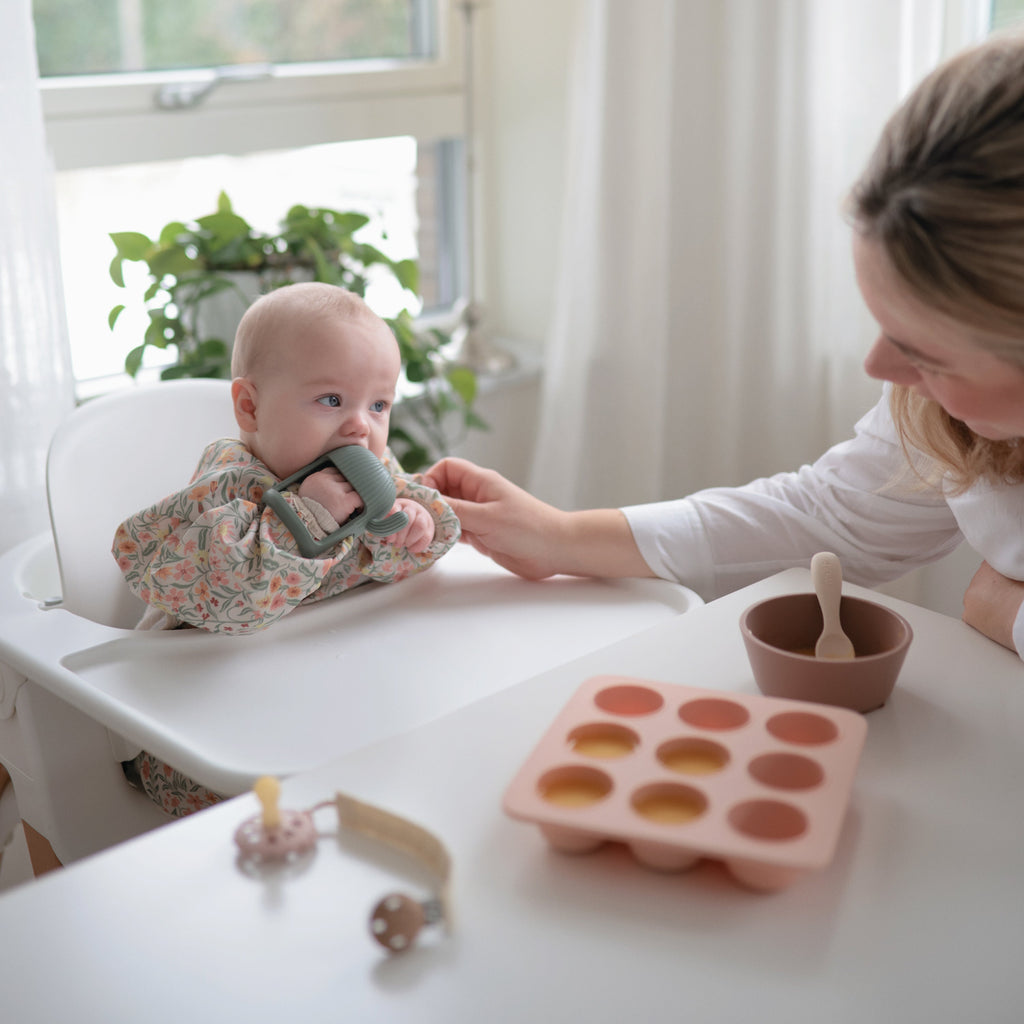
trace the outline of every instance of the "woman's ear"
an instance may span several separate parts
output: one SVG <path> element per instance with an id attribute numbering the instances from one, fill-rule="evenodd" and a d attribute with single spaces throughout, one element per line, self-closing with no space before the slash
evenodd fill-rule
<path id="1" fill-rule="evenodd" d="M 254 433 L 257 428 L 256 409 L 257 390 L 255 384 L 247 377 L 238 377 L 233 379 L 231 386 L 231 393 L 235 418 L 239 428 L 244 433 Z"/>

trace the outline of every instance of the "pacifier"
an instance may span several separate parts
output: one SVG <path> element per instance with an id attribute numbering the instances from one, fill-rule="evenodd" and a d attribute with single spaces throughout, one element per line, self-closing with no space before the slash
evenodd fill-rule
<path id="1" fill-rule="evenodd" d="M 435 892 L 426 899 L 418 899 L 403 893 L 390 893 L 381 898 L 370 913 L 370 932 L 374 939 L 390 953 L 400 953 L 410 949 L 424 926 L 441 923 L 450 928 L 451 919 L 448 895 L 451 866 L 450 857 L 444 845 L 432 832 L 406 819 L 342 793 L 307 810 L 282 810 L 278 803 L 280 785 L 277 779 L 267 776 L 257 780 L 253 788 L 261 804 L 261 813 L 242 822 L 233 836 L 243 858 L 249 865 L 280 864 L 297 860 L 315 848 L 318 836 L 313 820 L 314 811 L 332 806 L 336 809 L 339 825 L 405 853 L 425 866 L 435 878 Z"/>
<path id="2" fill-rule="evenodd" d="M 366 448 L 359 445 L 350 445 L 333 449 L 264 492 L 264 501 L 278 516 L 295 539 L 301 554 L 307 558 L 319 557 L 332 549 L 345 537 L 367 533 L 384 536 L 398 532 L 408 524 L 408 517 L 401 511 L 390 514 L 396 500 L 396 490 L 393 478 L 378 458 Z M 313 473 L 333 465 L 351 485 L 362 500 L 363 509 L 322 539 L 315 539 L 282 493 Z"/>

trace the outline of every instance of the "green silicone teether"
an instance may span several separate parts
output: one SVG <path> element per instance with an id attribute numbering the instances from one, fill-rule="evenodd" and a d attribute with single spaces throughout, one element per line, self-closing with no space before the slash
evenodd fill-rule
<path id="1" fill-rule="evenodd" d="M 394 481 L 380 460 L 370 450 L 358 445 L 351 445 L 337 448 L 320 457 L 264 492 L 264 501 L 279 517 L 295 539 L 302 555 L 310 559 L 325 554 L 346 537 L 366 532 L 384 536 L 397 532 L 408 524 L 408 517 L 401 511 L 389 514 L 395 503 L 396 491 Z M 332 464 L 356 491 L 362 500 L 363 509 L 321 540 L 315 539 L 282 493 L 312 474 Z"/>

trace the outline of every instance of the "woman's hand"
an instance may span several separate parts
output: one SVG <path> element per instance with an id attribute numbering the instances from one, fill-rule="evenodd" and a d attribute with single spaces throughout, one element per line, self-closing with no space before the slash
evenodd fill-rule
<path id="1" fill-rule="evenodd" d="M 991 639 L 1012 650 L 1016 650 L 1013 638 L 1013 628 L 1024 597 L 1024 583 L 1004 576 L 991 567 L 987 562 L 983 562 L 970 582 L 964 596 L 963 621 Z"/>
<path id="2" fill-rule="evenodd" d="M 496 472 L 458 458 L 444 458 L 423 474 L 423 483 L 438 490 L 451 505 L 462 526 L 462 538 L 503 567 L 527 579 L 541 579 L 558 574 L 611 577 L 652 575 L 636 546 L 625 517 L 616 509 L 566 513 L 537 499 Z"/>
<path id="3" fill-rule="evenodd" d="M 510 571 L 530 579 L 541 579 L 561 571 L 551 553 L 560 532 L 560 518 L 565 514 L 535 498 L 493 470 L 484 469 L 466 460 L 446 457 L 425 472 L 422 483 L 438 490 L 450 504 L 461 524 L 462 539 Z"/>

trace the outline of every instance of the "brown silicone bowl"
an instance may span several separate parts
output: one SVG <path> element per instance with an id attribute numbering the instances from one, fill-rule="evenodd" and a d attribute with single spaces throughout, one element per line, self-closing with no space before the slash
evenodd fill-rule
<path id="1" fill-rule="evenodd" d="M 756 683 L 763 694 L 839 706 L 866 712 L 882 706 L 891 695 L 913 636 L 909 622 L 888 607 L 859 598 L 842 596 L 840 607 L 841 626 L 854 644 L 855 659 L 819 659 L 813 656 L 814 645 L 824 625 L 816 594 L 800 593 L 768 598 L 746 609 L 740 618 L 740 627 Z"/>

